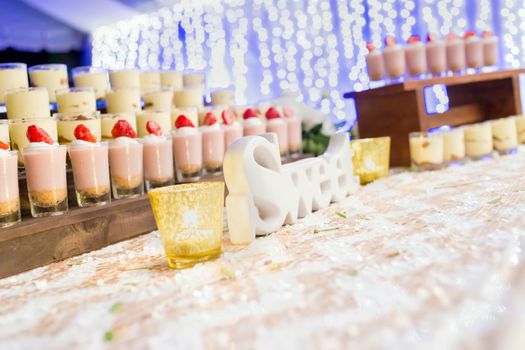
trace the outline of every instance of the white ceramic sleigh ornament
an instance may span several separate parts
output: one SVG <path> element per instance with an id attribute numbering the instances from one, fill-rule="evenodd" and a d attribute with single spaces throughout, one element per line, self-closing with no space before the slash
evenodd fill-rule
<path id="1" fill-rule="evenodd" d="M 308 215 L 313 211 L 326 207 L 331 203 L 342 200 L 359 187 L 359 181 L 353 174 L 352 156 L 353 152 L 349 146 L 348 134 L 341 132 L 333 135 L 330 139 L 329 145 L 325 153 L 318 157 L 301 160 L 282 166 L 276 135 L 271 133 L 258 136 L 243 137 L 230 146 L 225 156 L 223 168 L 225 180 L 229 193 L 226 199 L 226 205 L 230 239 L 233 244 L 247 244 L 255 240 L 256 235 L 266 235 L 277 230 L 284 224 L 293 224 L 299 219 Z"/>

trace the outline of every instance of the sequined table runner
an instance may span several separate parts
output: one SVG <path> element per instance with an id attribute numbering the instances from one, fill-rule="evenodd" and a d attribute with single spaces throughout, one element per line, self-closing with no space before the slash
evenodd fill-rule
<path id="1" fill-rule="evenodd" d="M 353 196 L 256 242 L 248 247 L 233 247 L 225 241 L 223 257 L 181 272 L 167 269 L 158 233 L 152 233 L 87 254 L 0 280 L 0 349 L 79 349 L 84 348 L 161 349 L 174 348 L 197 349 L 339 349 L 413 349 L 513 349 L 525 345 L 525 301 L 525 255 L 522 250 L 525 239 L 525 153 L 434 172 L 397 174 L 362 188 Z"/>

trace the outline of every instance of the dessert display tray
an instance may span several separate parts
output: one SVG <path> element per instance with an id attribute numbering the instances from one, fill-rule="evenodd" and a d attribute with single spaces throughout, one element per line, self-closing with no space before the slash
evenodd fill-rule
<path id="1" fill-rule="evenodd" d="M 355 98 L 359 124 L 359 133 L 361 138 L 391 136 L 391 156 L 390 163 L 394 166 L 410 166 L 410 158 L 408 134 L 415 131 L 424 131 L 444 125 L 456 126 L 493 119 L 501 118 L 522 113 L 520 83 L 519 79 L 521 74 L 525 73 L 525 69 L 513 69 L 482 73 L 440 77 L 417 80 L 410 80 L 358 92 L 351 92 L 344 94 L 345 98 Z M 428 113 L 426 107 L 424 89 L 439 84 L 446 85 L 449 101 L 449 110 L 443 113 L 435 114 Z"/>
<path id="2" fill-rule="evenodd" d="M 20 195 L 22 211 L 22 222 L 9 228 L 0 229 L 0 278 L 13 275 L 60 260 L 102 248 L 111 244 L 154 231 L 156 227 L 151 207 L 147 195 L 128 199 L 113 200 L 110 204 L 97 207 L 81 208 L 77 207 L 74 192 L 72 174 L 68 171 L 68 186 L 69 212 L 65 215 L 41 218 L 31 218 L 29 214 L 25 178 L 20 176 Z M 203 177 L 202 181 L 224 181 L 222 175 L 212 177 Z M 283 163 L 294 161 L 313 156 L 307 153 L 298 158 L 283 159 Z"/>

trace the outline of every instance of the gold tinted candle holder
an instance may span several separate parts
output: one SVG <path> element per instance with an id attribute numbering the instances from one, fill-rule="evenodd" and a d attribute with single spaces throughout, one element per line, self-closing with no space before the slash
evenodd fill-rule
<path id="1" fill-rule="evenodd" d="M 390 137 L 381 137 L 377 138 L 358 139 L 351 141 L 350 145 L 354 152 L 353 159 L 353 164 L 354 174 L 360 178 L 360 183 L 363 185 L 367 184 L 377 179 L 387 176 L 389 171 L 390 145 Z"/>
<path id="2" fill-rule="evenodd" d="M 164 187 L 151 190 L 148 194 L 152 207 L 157 226 L 162 239 L 169 266 L 175 269 L 182 269 L 191 267 L 198 263 L 212 260 L 220 256 L 221 250 L 224 203 L 224 182 L 202 182 L 200 183 L 184 184 Z"/>

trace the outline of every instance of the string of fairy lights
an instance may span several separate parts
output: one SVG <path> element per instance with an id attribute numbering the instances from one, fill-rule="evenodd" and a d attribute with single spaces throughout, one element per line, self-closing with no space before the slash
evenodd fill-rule
<path id="1" fill-rule="evenodd" d="M 504 64 L 513 67 L 521 66 L 525 58 L 522 53 L 525 47 L 525 11 L 521 0 L 480 0 L 475 3 L 476 19 L 470 22 L 467 13 L 468 0 L 249 0 L 193 0 L 179 1 L 170 6 L 98 29 L 93 33 L 92 65 L 114 69 L 130 68 L 151 69 L 166 69 L 206 71 L 209 89 L 235 86 L 237 102 L 243 104 L 279 96 L 286 91 L 297 92 L 301 99 L 319 108 L 339 120 L 355 118 L 352 101 L 342 99 L 342 92 L 366 89 L 369 85 L 364 57 L 366 53 L 366 41 L 382 48 L 385 35 L 395 35 L 402 44 L 411 34 L 419 34 L 423 37 L 428 32 L 444 36 L 451 32 L 462 34 L 468 30 L 491 30 L 501 37 Z M 434 86 L 430 91 L 436 112 L 447 110 L 448 98 L 444 87 Z M 500 14 L 501 32 L 496 32 L 493 14 L 496 10 Z"/>

